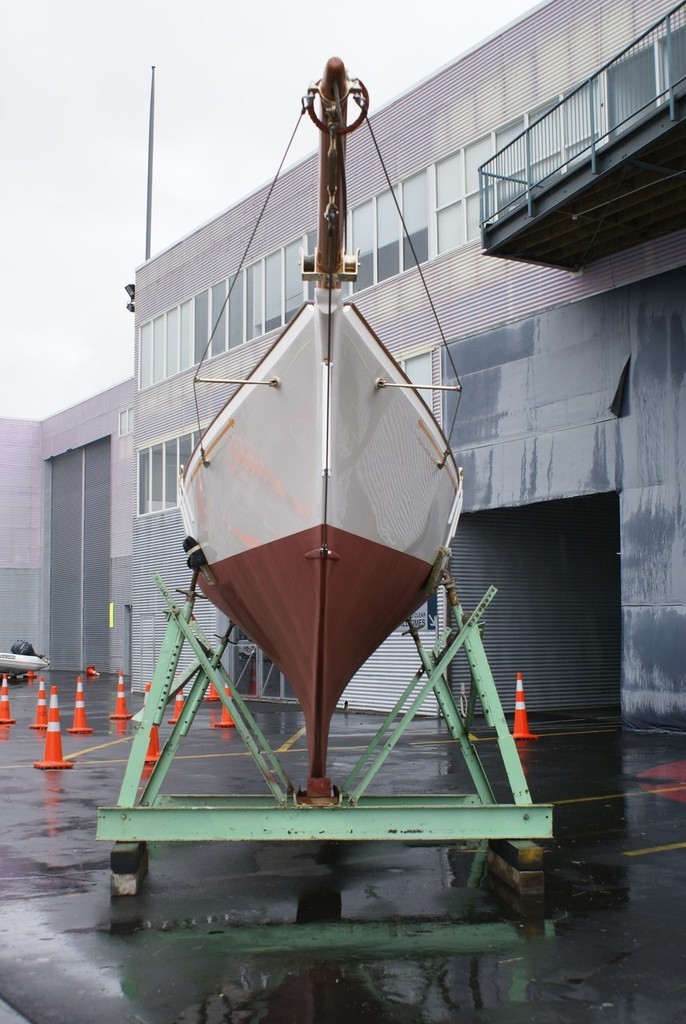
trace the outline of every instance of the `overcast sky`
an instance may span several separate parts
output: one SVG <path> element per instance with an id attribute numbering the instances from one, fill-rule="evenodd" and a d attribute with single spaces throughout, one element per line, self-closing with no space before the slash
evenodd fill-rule
<path id="1" fill-rule="evenodd" d="M 2 236 L 0 277 L 1 417 L 42 419 L 126 379 L 133 374 L 133 316 L 126 311 L 125 283 L 134 281 L 136 267 L 144 260 L 150 67 L 156 65 L 156 91 L 152 242 L 153 255 L 273 177 L 299 116 L 301 98 L 333 53 L 343 58 L 351 75 L 362 78 L 370 93 L 370 113 L 536 5 L 535 0 L 490 0 L 484 3 L 426 0 L 414 8 L 387 0 L 332 8 L 274 0 L 233 3 L 225 0 L 25 0 L 20 4 L 3 0 L 0 40 L 0 108 Z M 289 164 L 315 149 L 316 139 L 304 120 Z"/>

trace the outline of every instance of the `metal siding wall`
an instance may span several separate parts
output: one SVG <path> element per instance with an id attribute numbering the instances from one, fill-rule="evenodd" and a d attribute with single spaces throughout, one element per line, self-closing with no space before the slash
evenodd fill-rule
<path id="1" fill-rule="evenodd" d="M 454 62 L 374 114 L 371 120 L 392 180 L 397 181 L 477 139 L 579 83 L 671 7 L 662 0 L 628 3 L 623 0 L 581 0 L 553 0 Z M 563 272 L 542 270 L 522 293 L 522 269 L 500 261 L 482 260 L 476 243 L 429 264 L 438 308 L 447 333 L 454 338 L 492 326 L 493 287 L 497 288 L 497 318 L 514 318 L 560 301 L 568 301 L 634 277 L 640 263 L 648 273 L 660 272 L 652 260 L 662 249 L 652 245 L 645 262 L 639 254 L 627 254 L 576 280 Z M 141 323 L 235 271 L 268 189 L 267 185 L 137 269 L 136 324 Z M 315 157 L 310 157 L 288 171 L 278 185 L 248 259 L 253 260 L 313 228 L 316 216 Z M 386 343 L 416 344 L 436 334 L 428 311 L 409 317 L 404 340 L 396 339 L 393 324 L 408 290 L 414 294 L 410 305 L 417 305 L 416 275 L 405 274 L 363 294 L 359 302 Z M 386 181 L 365 127 L 349 138 L 347 165 L 349 203 L 353 205 L 385 189 Z M 503 286 L 514 308 L 503 311 Z M 383 334 L 388 321 L 389 338 Z"/>
<path id="2" fill-rule="evenodd" d="M 53 669 L 82 669 L 82 552 L 83 530 L 83 449 L 76 449 L 52 459 L 51 557 L 50 568 L 50 656 Z"/>
<path id="3" fill-rule="evenodd" d="M 510 29 L 486 41 L 373 115 L 373 125 L 394 182 L 478 139 L 579 82 L 670 8 L 663 0 L 642 0 L 628 4 L 623 0 L 553 0 L 518 20 Z M 576 278 L 565 272 L 483 258 L 476 241 L 425 264 L 424 273 L 445 334 L 453 340 L 470 339 L 488 331 L 681 265 L 686 231 L 603 261 Z M 137 269 L 136 325 L 146 321 L 227 276 L 236 268 L 266 193 L 267 185 Z M 417 273 L 411 271 L 358 294 L 354 300 L 389 349 L 397 355 L 418 345 L 436 343 L 434 318 Z M 249 257 L 250 261 L 277 248 L 313 227 L 315 220 L 314 156 L 293 167 L 282 180 Z M 197 427 L 189 372 L 136 395 L 135 449 Z M 141 615 L 155 615 L 158 598 L 148 579 L 154 570 L 167 564 L 172 578 L 177 578 L 178 554 L 172 556 L 166 515 L 135 521 L 134 587 L 136 608 L 134 614 L 134 642 L 141 645 Z M 365 128 L 351 137 L 348 153 L 349 202 L 353 205 L 384 189 L 386 184 Z M 396 637 L 378 654 L 383 671 L 367 666 L 350 685 L 363 701 L 377 702 L 377 692 L 389 689 L 383 704 L 406 673 Z M 239 376 L 261 356 L 271 339 L 262 339 L 225 354 L 213 363 L 218 375 Z M 587 424 L 583 444 L 606 455 L 615 441 L 615 425 L 606 421 Z M 204 388 L 200 392 L 201 421 L 205 423 L 225 402 L 231 389 Z M 593 478 L 584 481 L 584 491 L 601 489 Z M 529 459 L 529 451 L 520 451 L 514 462 Z M 460 371 L 460 345 L 456 346 L 456 364 Z"/>
<path id="4" fill-rule="evenodd" d="M 87 446 L 84 450 L 84 516 L 83 549 L 83 660 L 86 665 L 94 665 L 108 671 L 110 664 L 109 629 L 110 573 L 111 474 L 111 440 L 107 438 Z"/>
<path id="5" fill-rule="evenodd" d="M 618 704 L 619 696 L 621 652 L 621 620 L 618 495 L 609 494 L 462 515 L 453 547 L 453 573 L 464 608 L 474 607 L 491 584 L 499 589 L 485 616 L 484 645 L 504 709 L 513 712 L 516 672 L 523 673 L 527 710 L 560 710 Z M 467 676 L 466 662 L 461 663 L 460 676 Z"/>
<path id="6" fill-rule="evenodd" d="M 351 709 L 385 712 L 391 710 L 420 666 L 420 662 L 415 645 L 411 637 L 402 635 L 402 631 L 396 631 L 387 639 L 358 671 L 346 688 L 339 702 L 341 708 L 346 700 Z M 437 705 L 433 692 L 427 698 L 421 710 L 422 715 L 437 715 Z M 428 631 L 421 631 L 422 643 L 430 649 L 435 641 L 435 634 Z"/>
<path id="7" fill-rule="evenodd" d="M 0 567 L 38 569 L 41 563 L 41 498 L 40 425 L 34 422 L 15 420 L 0 421 L 0 476 L 2 483 L 0 490 Z"/>
<path id="8" fill-rule="evenodd" d="M 137 518 L 134 522 L 133 587 L 134 600 L 133 615 L 132 689 L 142 690 L 152 676 L 166 628 L 163 599 L 154 582 L 154 576 L 158 573 L 171 592 L 189 585 L 191 573 L 187 567 L 182 545 L 185 535 L 178 508 Z M 195 617 L 211 640 L 218 631 L 217 625 L 219 614 L 209 601 L 199 597 L 195 609 Z M 180 663 L 180 669 L 184 669 L 194 660 L 186 649 Z M 182 595 L 174 594 L 177 601 L 183 601 Z"/>
<path id="9" fill-rule="evenodd" d="M 41 574 L 39 569 L 15 569 L 3 567 L 0 570 L 0 606 L 3 610 L 0 625 L 0 650 L 9 651 L 11 646 L 17 639 L 28 639 L 38 652 L 50 654 L 47 649 L 43 652 L 40 628 L 40 594 Z"/>
<path id="10" fill-rule="evenodd" d="M 129 660 L 130 652 L 126 648 L 128 640 L 126 622 L 126 606 L 132 604 L 132 589 L 131 585 L 132 567 L 132 557 L 113 558 L 111 562 L 111 597 L 114 607 L 114 626 L 110 631 L 110 661 L 109 670 L 113 672 L 125 671 L 130 674 L 130 665 Z"/>

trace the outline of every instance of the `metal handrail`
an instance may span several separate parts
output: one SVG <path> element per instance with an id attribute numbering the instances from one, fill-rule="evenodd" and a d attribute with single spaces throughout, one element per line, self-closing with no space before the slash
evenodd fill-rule
<path id="1" fill-rule="evenodd" d="M 537 194 L 583 162 L 590 160 L 591 170 L 596 172 L 598 151 L 607 143 L 632 127 L 649 110 L 668 103 L 670 119 L 675 120 L 675 90 L 686 81 L 686 0 L 679 4 L 523 131 L 479 168 L 481 228 L 487 227 L 503 216 L 526 204 L 529 217 L 533 214 L 533 201 Z"/>

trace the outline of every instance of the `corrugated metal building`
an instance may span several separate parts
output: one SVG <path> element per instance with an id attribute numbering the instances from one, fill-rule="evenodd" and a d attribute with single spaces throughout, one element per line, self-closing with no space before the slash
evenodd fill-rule
<path id="1" fill-rule="evenodd" d="M 686 689 L 683 684 L 686 563 L 681 517 L 683 479 L 684 241 L 681 96 L 686 65 L 683 12 L 660 0 L 549 0 L 378 111 L 348 141 L 349 248 L 360 249 L 361 271 L 352 296 L 368 321 L 418 384 L 448 380 L 457 366 L 464 388 L 451 440 L 466 477 L 466 502 L 452 562 L 465 605 L 477 600 L 491 583 L 500 589 L 487 617 L 486 644 L 506 709 L 513 706 L 515 672 L 525 675 L 528 707 L 560 709 L 621 703 L 626 723 L 641 728 L 686 728 Z M 109 562 L 100 546 L 83 543 L 82 583 L 130 610 L 110 636 L 110 666 L 128 657 L 135 687 L 149 679 L 165 623 L 152 577 L 158 571 L 172 587 L 187 582 L 175 480 L 199 433 L 230 395 L 226 385 L 198 385 L 197 412 L 191 377 L 207 348 L 209 376 L 239 378 L 253 366 L 308 294 L 299 277 L 299 250 L 311 250 L 316 219 L 316 160 L 312 155 L 281 176 L 247 253 L 246 249 L 269 190 L 263 187 L 137 269 L 135 299 L 135 376 L 130 403 L 136 413 L 132 438 L 86 427 L 77 457 L 43 424 L 25 425 L 21 442 L 27 450 L 26 492 L 41 493 L 40 459 L 48 466 L 42 488 L 42 530 L 52 529 L 52 546 L 27 548 L 35 614 L 65 660 L 104 644 L 99 616 L 48 599 L 47 572 L 53 599 L 71 568 L 53 542 L 65 540 L 76 513 L 112 537 Z M 359 673 L 344 695 L 354 707 L 387 708 L 415 669 L 411 641 L 398 630 Z M 268 697 L 289 697 L 288 684 L 246 639 L 232 649 L 230 668 L 245 690 Z M 105 467 L 108 462 L 134 483 L 111 487 L 108 511 Z M 391 196 L 390 179 L 423 273 L 417 271 Z M 224 627 L 207 605 L 199 612 L 209 634 Z M 59 615 L 80 618 L 82 637 L 68 636 Z M 455 409 L 434 395 L 434 407 L 449 428 Z M 11 551 L 6 553 L 8 588 L 17 582 Z M 4 454 L 14 424 L 3 424 L 0 451 Z M 87 404 L 74 409 L 75 424 L 88 416 Z M 126 512 L 123 489 L 133 501 L 133 516 Z M 432 303 L 448 345 L 441 342 Z"/>
<path id="2" fill-rule="evenodd" d="M 133 470 L 133 381 L 126 381 L 87 401 L 43 421 L 0 420 L 0 460 L 4 485 L 0 496 L 0 584 L 2 599 L 0 622 L 0 649 L 7 651 L 16 639 L 29 639 L 36 649 L 49 655 L 53 668 L 79 671 L 92 664 L 102 671 L 128 670 L 130 643 Z"/>

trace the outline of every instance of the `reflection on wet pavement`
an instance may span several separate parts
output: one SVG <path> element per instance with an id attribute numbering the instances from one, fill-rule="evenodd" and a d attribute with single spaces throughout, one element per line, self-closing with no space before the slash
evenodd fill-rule
<path id="1" fill-rule="evenodd" d="M 393 843 L 172 844 L 151 846 L 149 874 L 138 897 L 109 899 L 109 847 L 94 840 L 97 807 L 115 801 L 135 724 L 111 722 L 117 678 L 104 676 L 84 686 L 91 737 L 62 736 L 65 756 L 75 759 L 75 770 L 61 774 L 34 770 L 44 739 L 27 728 L 34 716 L 36 687 L 12 687 L 12 712 L 18 723 L 0 737 L 2 776 L 0 995 L 32 1022 L 171 1024 L 388 1022 L 559 1022 L 620 1021 L 624 1024 L 686 1024 L 686 943 L 681 939 L 686 861 L 686 768 L 682 736 L 622 734 L 614 718 L 531 720 L 540 738 L 525 747 L 523 761 L 534 800 L 555 803 L 555 840 L 545 844 L 546 893 L 543 900 L 522 902 L 487 874 L 484 848 Z M 236 741 L 211 728 L 211 709 L 191 732 L 170 780 L 177 792 L 202 792 L 218 781 L 220 791 L 256 792 L 255 772 Z M 388 787 L 432 791 L 459 784 L 460 762 L 444 727 L 432 719 L 414 722 L 388 770 Z M 377 717 L 351 714 L 334 718 L 332 742 L 334 761 L 343 771 L 378 726 Z M 266 734 L 284 743 L 303 726 L 298 710 L 253 707 Z M 282 755 L 296 776 L 306 751 L 300 739 Z M 477 729 L 479 755 L 489 770 L 493 747 L 487 728 Z M 64 708 L 70 706 L 75 680 L 53 672 Z M 127 694 L 135 712 L 142 698 Z"/>

